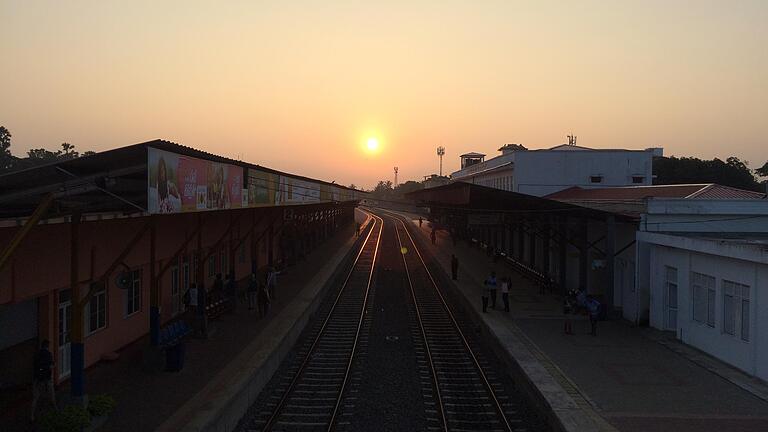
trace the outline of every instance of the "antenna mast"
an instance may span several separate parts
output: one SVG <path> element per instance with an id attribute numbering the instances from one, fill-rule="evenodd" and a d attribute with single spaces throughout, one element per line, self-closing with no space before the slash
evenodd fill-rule
<path id="1" fill-rule="evenodd" d="M 397 187 L 398 183 L 398 167 L 394 167 L 394 187 Z"/>
<path id="2" fill-rule="evenodd" d="M 438 148 L 437 146 L 437 154 L 439 158 L 439 174 L 442 178 L 442 162 L 443 156 L 445 153 L 445 149 L 443 146 L 439 146 Z"/>

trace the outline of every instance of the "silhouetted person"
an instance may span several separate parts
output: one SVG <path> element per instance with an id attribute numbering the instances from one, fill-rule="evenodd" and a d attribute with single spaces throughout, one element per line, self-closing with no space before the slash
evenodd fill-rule
<path id="1" fill-rule="evenodd" d="M 436 233 L 435 229 L 432 229 L 430 236 L 432 244 L 435 245 L 436 245 Z"/>
<path id="2" fill-rule="evenodd" d="M 215 277 L 211 291 L 212 294 L 220 295 L 223 291 L 223 282 L 221 273 L 217 273 Z"/>
<path id="3" fill-rule="evenodd" d="M 459 264 L 458 258 L 453 254 L 452 253 L 451 260 L 451 264 L 452 280 L 457 280 L 457 276 L 458 272 Z"/>
<path id="4" fill-rule="evenodd" d="M 496 276 L 495 272 L 493 270 L 490 275 L 484 282 L 483 295 L 482 300 L 483 308 L 483 312 L 487 313 L 488 302 L 491 291 L 495 292 L 497 283 Z"/>
<path id="5" fill-rule="evenodd" d="M 257 307 L 257 297 L 259 289 L 259 284 L 258 279 L 255 273 L 252 273 L 247 290 L 248 290 L 248 309 L 252 310 Z"/>
<path id="6" fill-rule="evenodd" d="M 266 316 L 269 310 L 272 299 L 271 299 L 268 287 L 265 283 L 264 285 L 259 286 L 258 290 L 257 299 L 260 319 Z"/>
<path id="7" fill-rule="evenodd" d="M 49 340 L 42 340 L 40 346 L 39 350 L 36 354 L 34 360 L 34 370 L 32 394 L 33 395 L 31 411 L 31 420 L 34 421 L 35 413 L 40 396 L 44 394 L 49 397 L 51 402 L 55 409 L 58 409 L 56 404 L 55 391 L 52 378 L 53 376 L 52 371 L 54 364 L 53 354 L 49 351 Z"/>
<path id="8" fill-rule="evenodd" d="M 420 229 L 422 226 L 423 220 L 424 219 L 420 216 L 418 220 L 419 224 Z"/>
<path id="9" fill-rule="evenodd" d="M 361 229 L 361 225 L 360 223 L 356 223 L 356 237 L 359 237 L 360 235 Z"/>

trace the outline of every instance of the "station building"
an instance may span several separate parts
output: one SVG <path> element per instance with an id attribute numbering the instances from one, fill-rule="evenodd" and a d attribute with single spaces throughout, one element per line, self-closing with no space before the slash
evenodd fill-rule
<path id="1" fill-rule="evenodd" d="M 542 196 L 575 186 L 586 188 L 598 188 L 633 185 L 652 185 L 652 162 L 654 156 L 663 156 L 662 148 L 651 148 L 643 150 L 608 149 L 597 149 L 574 145 L 576 140 L 569 136 L 571 144 L 563 144 L 548 149 L 530 150 L 519 144 L 507 144 L 498 149 L 502 154 L 485 161 L 485 154 L 473 152 L 461 155 L 461 169 L 451 174 L 451 179 L 503 190 L 537 196 Z"/>
<path id="2" fill-rule="evenodd" d="M 302 257 L 341 226 L 354 221 L 354 208 L 365 193 L 342 186 L 233 160 L 165 141 L 157 140 L 33 168 L 0 176 L 0 361 L 0 382 L 8 385 L 31 379 L 31 362 L 39 340 L 48 339 L 57 364 L 54 380 L 59 383 L 71 376 L 75 393 L 76 381 L 82 382 L 82 370 L 150 333 L 151 344 L 157 344 L 160 327 L 184 313 L 183 295 L 192 282 L 210 288 L 217 274 L 233 274 L 236 280 L 246 279 L 253 271 L 261 277 L 266 266 L 285 266 Z"/>
<path id="3" fill-rule="evenodd" d="M 609 318 L 622 318 L 637 324 L 674 332 L 678 339 L 762 379 L 768 379 L 768 333 L 765 329 L 768 317 L 768 201 L 762 193 L 709 184 L 642 186 L 590 189 L 574 187 L 543 197 L 539 197 L 500 190 L 463 182 L 456 182 L 450 185 L 411 193 L 410 197 L 430 208 L 431 218 L 453 233 L 491 247 L 535 283 L 561 294 L 573 289 L 584 289 L 606 305 Z"/>

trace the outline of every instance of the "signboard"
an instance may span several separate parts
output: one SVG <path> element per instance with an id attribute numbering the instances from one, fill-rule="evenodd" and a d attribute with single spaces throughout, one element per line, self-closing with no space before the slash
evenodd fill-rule
<path id="1" fill-rule="evenodd" d="M 243 169 L 237 166 L 200 159 L 155 149 L 150 147 L 148 151 L 148 211 L 153 214 L 164 213 L 175 213 L 237 208 L 242 207 Z"/>

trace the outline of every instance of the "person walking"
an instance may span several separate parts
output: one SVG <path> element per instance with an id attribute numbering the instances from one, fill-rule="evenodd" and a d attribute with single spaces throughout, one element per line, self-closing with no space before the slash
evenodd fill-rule
<path id="1" fill-rule="evenodd" d="M 430 235 L 431 241 L 433 245 L 436 245 L 436 230 L 433 228 Z"/>
<path id="2" fill-rule="evenodd" d="M 451 259 L 451 266 L 452 280 L 457 280 L 457 277 L 459 265 L 459 261 L 455 254 L 452 254 Z"/>
<path id="3" fill-rule="evenodd" d="M 34 423 L 36 409 L 41 395 L 44 394 L 49 397 L 54 409 L 58 410 L 53 382 L 53 376 L 52 372 L 54 364 L 53 356 L 49 349 L 49 341 L 45 339 L 41 341 L 39 352 L 36 353 L 34 360 L 34 370 L 32 394 L 31 419 Z"/>
<path id="4" fill-rule="evenodd" d="M 419 224 L 419 228 L 423 227 L 422 226 L 423 220 L 424 219 L 420 216 L 418 220 Z"/>
<path id="5" fill-rule="evenodd" d="M 247 290 L 248 298 L 248 309 L 252 310 L 257 307 L 257 297 L 259 288 L 259 284 L 258 279 L 255 273 L 252 273 L 248 286 Z"/>
<path id="6" fill-rule="evenodd" d="M 511 283 L 511 277 L 505 277 L 501 284 L 501 290 L 502 298 L 504 305 L 504 309 L 507 314 L 510 310 L 509 305 L 509 290 Z"/>
<path id="7" fill-rule="evenodd" d="M 495 292 L 497 283 L 495 271 L 492 271 L 489 277 L 484 281 L 484 285 L 482 301 L 483 307 L 483 313 L 487 313 L 488 301 L 492 291 L 495 295 Z"/>

